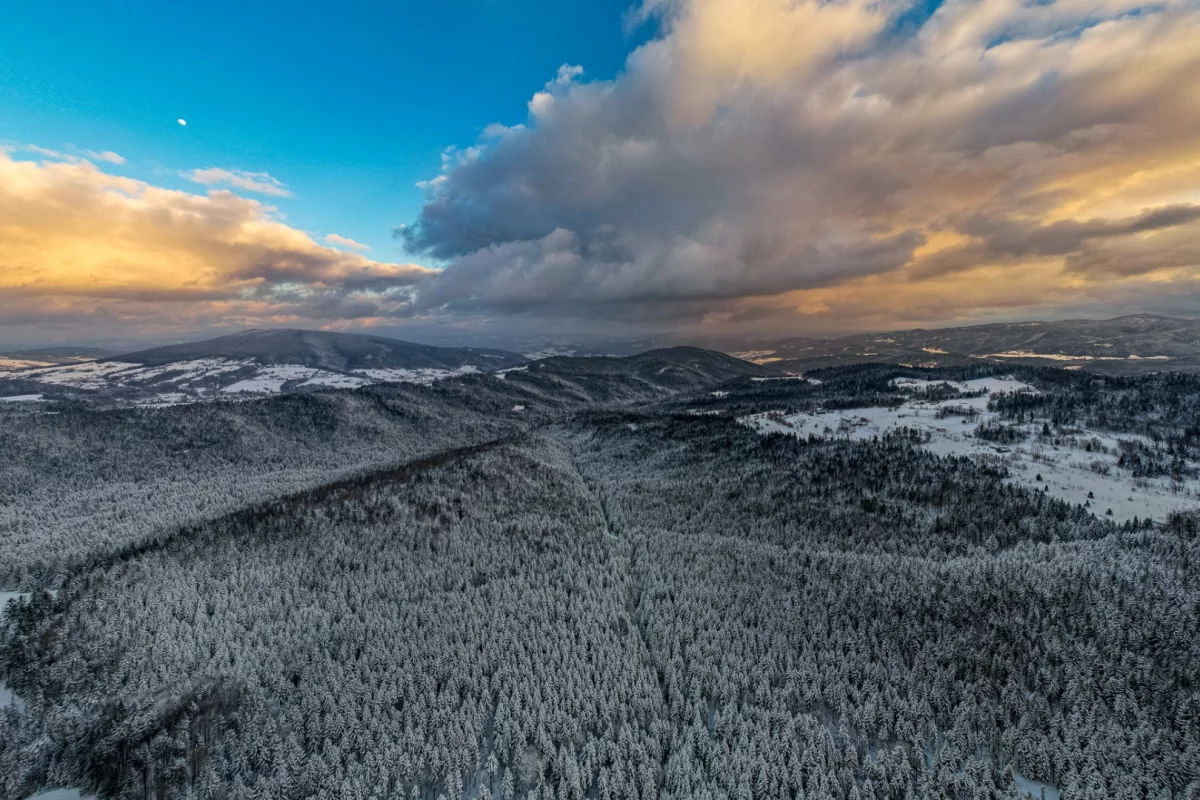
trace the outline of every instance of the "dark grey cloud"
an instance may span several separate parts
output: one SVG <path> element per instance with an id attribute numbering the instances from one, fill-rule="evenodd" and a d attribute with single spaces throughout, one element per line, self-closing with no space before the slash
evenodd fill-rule
<path id="1" fill-rule="evenodd" d="M 954 229 L 975 239 L 971 243 L 943 251 L 926 260 L 911 274 L 915 278 L 923 278 L 971 268 L 982 263 L 994 263 L 1051 257 L 1065 257 L 1064 265 L 1070 271 L 1134 275 L 1162 268 L 1197 263 L 1188 256 L 1180 257 L 1179 247 L 1166 245 L 1168 238 L 1158 238 L 1146 245 L 1107 247 L 1105 241 L 1176 228 L 1200 221 L 1200 205 L 1180 204 L 1147 210 L 1135 216 L 1122 219 L 1065 220 L 1043 225 L 1036 220 L 1007 217 L 1000 218 L 977 215 L 956 221 Z M 1108 260 L 1101 253 L 1124 253 L 1130 249 L 1141 253 L 1142 258 L 1128 260 L 1118 268 L 1110 263 L 1103 269 L 1097 269 Z M 1184 237 L 1185 241 L 1194 241 L 1198 230 L 1189 228 Z"/>
<path id="2" fill-rule="evenodd" d="M 898 38 L 892 25 L 905 3 L 675 0 L 646 3 L 636 17 L 656 16 L 662 34 L 630 56 L 624 72 L 612 81 L 583 82 L 567 70 L 532 98 L 524 125 L 491 128 L 474 147 L 448 153 L 443 172 L 424 186 L 426 201 L 416 221 L 396 233 L 412 251 L 449 263 L 416 291 L 421 312 L 533 314 L 614 319 L 739 315 L 748 303 L 871 280 L 927 281 L 986 265 L 1049 259 L 1062 271 L 1125 277 L 1188 261 L 1162 234 L 1198 222 L 1200 207 L 1184 203 L 1161 166 L 1187 157 L 1200 116 L 1200 104 L 1181 95 L 1179 78 L 1200 67 L 1200 13 L 1192 2 L 1146 9 L 1121 0 L 1103 5 L 1073 3 L 946 2 L 918 31 Z M 1160 170 L 1126 198 L 1103 184 L 1148 169 Z M 1116 268 L 1105 260 L 1129 249 L 1123 241 L 1150 233 L 1132 267 Z M 943 289 L 936 300 L 944 308 L 955 295 Z"/>

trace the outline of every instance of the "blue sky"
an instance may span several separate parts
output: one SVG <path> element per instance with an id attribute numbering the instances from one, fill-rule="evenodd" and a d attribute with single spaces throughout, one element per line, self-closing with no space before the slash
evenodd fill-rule
<path id="1" fill-rule="evenodd" d="M 267 173 L 286 184 L 295 197 L 270 199 L 294 226 L 323 234 L 333 232 L 372 246 L 374 257 L 392 261 L 404 257 L 390 235 L 392 226 L 413 221 L 421 206 L 421 194 L 414 183 L 437 176 L 445 146 L 470 146 L 487 123 L 524 121 L 528 99 L 566 63 L 583 65 L 591 77 L 612 78 L 635 42 L 624 33 L 624 0 L 441 0 L 437 2 L 132 2 L 13 3 L 6 8 L 0 31 L 0 142 L 61 150 L 67 146 L 120 153 L 128 163 L 105 170 L 165 186 L 197 190 L 176 173 L 208 166 Z"/>

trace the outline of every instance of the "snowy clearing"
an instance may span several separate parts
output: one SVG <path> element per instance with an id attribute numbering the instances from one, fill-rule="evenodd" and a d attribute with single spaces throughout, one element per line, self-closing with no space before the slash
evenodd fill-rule
<path id="1" fill-rule="evenodd" d="M 788 380 L 800 380 L 805 381 L 813 385 L 820 385 L 821 381 L 814 378 L 809 378 L 802 375 L 785 375 L 787 376 L 769 377 L 755 377 L 751 378 L 752 381 L 757 382 Z"/>
<path id="2" fill-rule="evenodd" d="M 453 370 L 433 368 L 403 369 L 361 369 L 353 371 L 355 375 L 362 375 L 374 381 L 383 382 L 422 383 L 428 384 L 434 381 L 464 375 L 478 373 L 479 369 L 471 364 Z"/>
<path id="3" fill-rule="evenodd" d="M 95 800 L 94 795 L 87 795 L 76 789 L 58 788 L 54 788 L 45 790 L 35 795 L 30 796 L 29 800 Z"/>
<path id="4" fill-rule="evenodd" d="M 14 396 L 0 397 L 0 402 L 38 402 L 43 400 L 43 394 L 26 394 L 24 395 L 18 395 Z"/>
<path id="5" fill-rule="evenodd" d="M 79 388 L 100 388 L 110 384 L 110 376 L 131 370 L 142 369 L 142 365 L 124 362 L 114 361 L 110 362 L 90 362 L 23 371 L 20 377 L 57 385 L 71 386 Z"/>
<path id="6" fill-rule="evenodd" d="M 1036 391 L 1032 386 L 1010 378 L 986 378 L 960 382 L 951 382 L 898 379 L 893 384 L 918 391 L 946 383 L 963 392 L 987 392 L 981 396 L 929 402 L 914 398 L 895 408 L 878 407 L 788 415 L 769 411 L 740 419 L 763 434 L 780 433 L 803 437 L 835 437 L 864 440 L 903 428 L 914 429 L 929 437 L 921 446 L 942 456 L 966 456 L 1007 466 L 1012 480 L 1070 503 L 1083 505 L 1099 516 L 1111 515 L 1116 521 L 1149 518 L 1162 521 L 1173 511 L 1200 506 L 1200 480 L 1173 481 L 1167 478 L 1136 478 L 1118 465 L 1121 440 L 1148 442 L 1144 437 L 1085 430 L 1059 437 L 1057 445 L 1041 435 L 1042 421 L 1012 426 L 1023 434 L 1025 440 L 1012 444 L 995 443 L 973 436 L 977 426 L 998 420 L 999 415 L 986 409 L 990 393 Z"/>
<path id="7" fill-rule="evenodd" d="M 984 392 L 988 394 L 1004 392 L 1025 392 L 1038 393 L 1034 387 L 1021 381 L 1011 378 L 1000 378 L 991 377 L 962 381 L 934 381 L 906 378 L 897 378 L 892 381 L 893 386 L 921 391 L 935 386 L 948 385 L 957 390 L 964 393 Z M 982 407 L 986 411 L 986 397 Z"/>
<path id="8" fill-rule="evenodd" d="M 293 364 L 260 365 L 253 359 L 213 358 L 185 360 L 152 366 L 117 361 L 80 363 L 22 370 L 19 377 L 56 385 L 86 390 L 117 389 L 164 390 L 154 395 L 133 402 L 142 408 L 159 408 L 223 396 L 275 395 L 284 392 L 285 388 L 320 387 L 351 389 L 382 382 L 430 383 L 434 381 L 479 372 L 476 366 L 466 366 L 456 369 L 403 369 L 393 368 L 357 370 L 349 373 Z M 32 396 L 22 396 L 0 400 L 30 400 Z"/>
<path id="9" fill-rule="evenodd" d="M 1060 800 L 1060 790 L 1053 785 L 1031 780 L 1014 771 L 1013 776 L 1018 792 L 1034 800 Z"/>
<path id="10" fill-rule="evenodd" d="M 207 358 L 182 361 L 151 367 L 141 367 L 121 374 L 121 380 L 130 383 L 148 383 L 163 379 L 181 382 L 192 382 L 253 366 L 253 361 L 246 359 L 240 360 L 217 358 Z"/>
<path id="11" fill-rule="evenodd" d="M 1058 361 L 1076 361 L 1080 360 L 1091 361 L 1157 360 L 1170 360 L 1171 357 L 1163 355 L 1147 356 L 1141 356 L 1134 354 L 1127 356 L 1097 356 L 1083 355 L 1045 354 L 1022 350 L 1014 350 L 971 357 L 978 358 L 1034 358 Z M 946 352 L 944 351 L 928 351 L 932 352 Z"/>
<path id="12" fill-rule="evenodd" d="M 293 381 L 298 386 L 325 386 L 337 388 L 356 388 L 372 383 L 370 379 L 362 377 L 342 374 L 300 365 L 273 365 L 260 368 L 258 373 L 254 376 L 224 387 L 220 391 L 227 394 L 232 393 L 273 394 L 283 391 L 283 385 Z"/>
<path id="13" fill-rule="evenodd" d="M 160 408 L 183 404 L 191 402 L 192 398 L 187 394 L 179 392 L 166 392 L 156 395 L 154 398 L 138 401 L 134 404 L 139 407 L 152 408 Z"/>
<path id="14" fill-rule="evenodd" d="M 221 388 L 221 393 L 242 393 L 271 394 L 281 392 L 284 384 L 293 381 L 308 381 L 319 375 L 334 375 L 314 368 L 297 365 L 275 365 L 262 367 L 256 375 Z"/>

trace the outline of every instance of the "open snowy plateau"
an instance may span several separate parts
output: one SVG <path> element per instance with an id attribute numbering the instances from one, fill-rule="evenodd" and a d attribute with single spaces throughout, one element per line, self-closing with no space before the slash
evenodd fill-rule
<path id="1" fill-rule="evenodd" d="M 922 447 L 942 456 L 963 456 L 1006 467 L 1013 481 L 1123 522 L 1135 518 L 1164 520 L 1170 513 L 1200 506 L 1200 479 L 1136 478 L 1118 466 L 1122 440 L 1153 444 L 1147 437 L 1134 434 L 1116 434 L 1074 426 L 1065 436 L 1042 436 L 1044 421 L 1038 420 L 1014 426 L 1027 437 L 1019 443 L 999 444 L 972 435 L 976 427 L 999 421 L 999 413 L 988 410 L 989 399 L 1003 393 L 1039 392 L 1034 386 L 1010 377 L 993 377 L 959 381 L 933 381 L 910 378 L 893 379 L 894 386 L 919 392 L 914 398 L 895 406 L 805 412 L 789 415 L 774 411 L 748 415 L 741 420 L 763 434 L 778 433 L 804 437 L 838 437 L 857 440 L 872 439 L 906 427 L 926 435 Z M 944 384 L 971 396 L 933 401 L 921 400 L 919 391 Z"/>

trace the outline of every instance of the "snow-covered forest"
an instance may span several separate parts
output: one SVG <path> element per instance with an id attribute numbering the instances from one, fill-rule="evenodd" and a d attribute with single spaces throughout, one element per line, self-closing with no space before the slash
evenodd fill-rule
<path id="1" fill-rule="evenodd" d="M 599 376 L 578 364 L 551 377 L 534 370 L 443 381 L 433 387 L 387 386 L 281 397 L 255 403 L 99 412 L 82 407 L 1 411 L 3 588 L 27 593 L 10 605 L 0 645 L 0 674 L 23 703 L 0 712 L 0 800 L 21 800 L 48 786 L 75 786 L 105 798 L 575 799 L 580 798 L 1196 798 L 1200 791 L 1200 517 L 1182 505 L 1123 519 L 1050 488 L 1053 463 L 1087 453 L 1156 502 L 1143 480 L 1185 485 L 1197 475 L 1200 380 L 1163 375 L 1113 379 L 1037 367 L 918 370 L 873 365 L 822 370 L 801 379 L 738 378 L 665 386 L 606 365 Z M 936 447 L 949 417 L 966 448 Z M 985 378 L 1010 382 L 990 393 L 969 382 Z M 1026 460 L 1045 470 L 1036 482 L 1021 473 Z M 825 425 L 840 414 L 866 424 Z"/>

